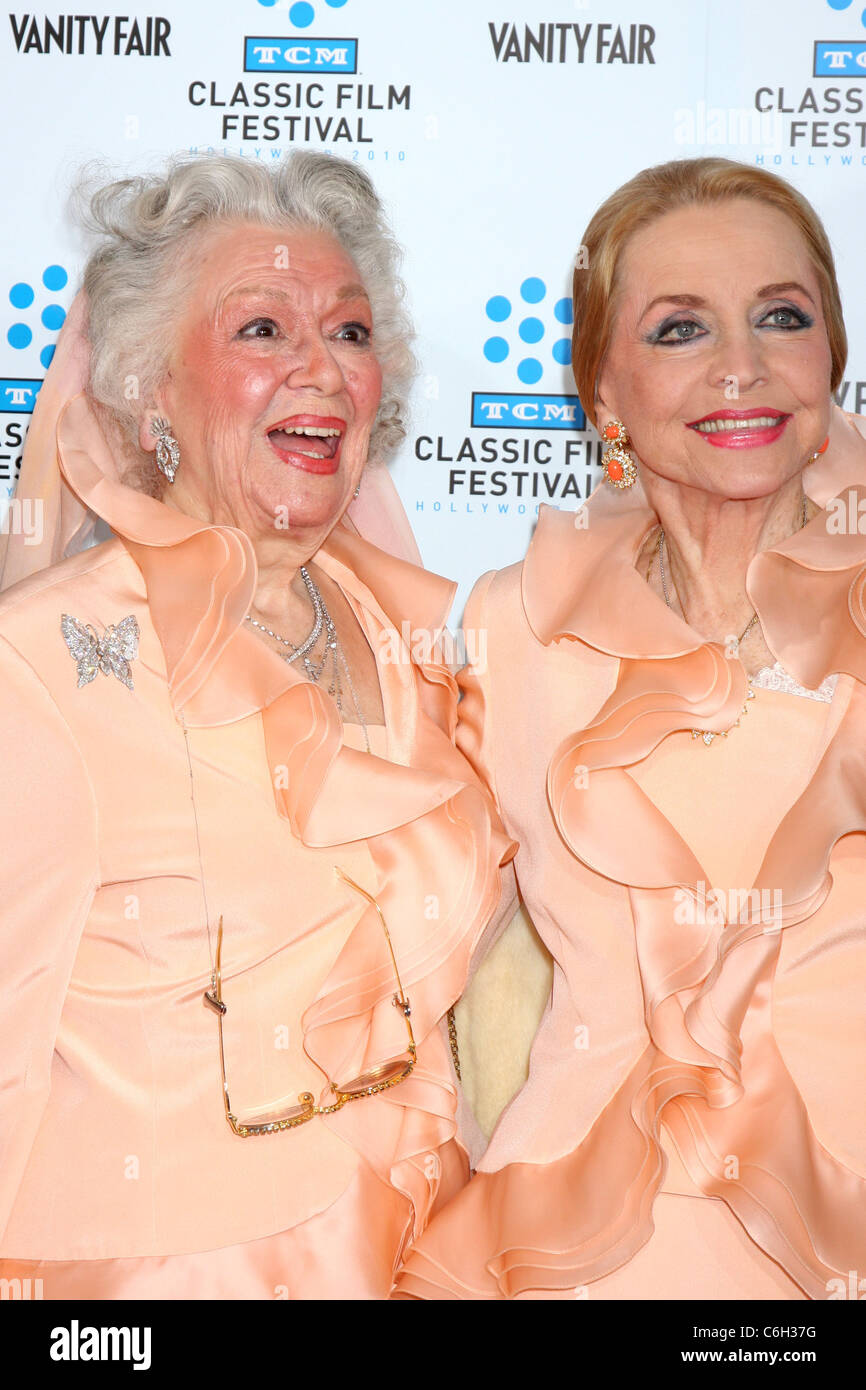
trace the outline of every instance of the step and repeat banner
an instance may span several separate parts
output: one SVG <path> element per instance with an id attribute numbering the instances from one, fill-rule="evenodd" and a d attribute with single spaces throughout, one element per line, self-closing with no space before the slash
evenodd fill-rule
<path id="1" fill-rule="evenodd" d="M 6 195 L 2 216 L 2 339 L 0 367 L 0 516 L 5 527 L 32 407 L 83 266 L 84 247 L 64 208 L 71 179 L 83 163 L 99 157 L 113 177 L 155 169 L 171 151 L 226 151 L 271 164 L 297 145 L 329 150 L 355 162 L 373 176 L 406 252 L 405 267 L 421 362 L 408 438 L 391 467 L 428 566 L 460 581 L 456 617 L 476 575 L 522 557 L 541 502 L 574 510 L 597 482 L 600 445 L 584 419 L 569 367 L 571 273 L 586 223 L 601 199 L 641 168 L 668 159 L 715 153 L 774 170 L 803 190 L 824 219 L 836 251 L 852 352 L 839 398 L 846 408 L 866 412 L 866 288 L 863 283 L 866 158 L 866 11 L 861 0 L 504 0 L 212 0 L 147 0 L 126 12 L 11 9 L 0 28 Z"/>

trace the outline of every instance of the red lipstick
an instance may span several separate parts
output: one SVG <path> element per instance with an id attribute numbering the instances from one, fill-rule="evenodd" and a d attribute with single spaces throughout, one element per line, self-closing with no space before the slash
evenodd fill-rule
<path id="1" fill-rule="evenodd" d="M 338 417 L 329 417 L 310 414 L 296 414 L 275 423 L 267 431 L 268 443 L 283 462 L 307 472 L 322 475 L 330 475 L 336 473 L 339 467 L 342 440 L 346 429 L 346 421 Z"/>
<path id="2" fill-rule="evenodd" d="M 790 418 L 791 414 L 769 407 L 758 407 L 748 410 L 719 410 L 687 424 L 687 428 L 693 430 L 714 447 L 743 449 L 766 446 L 780 438 Z"/>

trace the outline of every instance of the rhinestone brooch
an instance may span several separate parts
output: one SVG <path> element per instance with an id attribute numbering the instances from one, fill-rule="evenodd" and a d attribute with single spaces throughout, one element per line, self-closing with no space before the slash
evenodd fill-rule
<path id="1" fill-rule="evenodd" d="M 117 624 L 108 625 L 100 638 L 91 624 L 85 624 L 64 613 L 61 619 L 61 632 L 71 655 L 77 663 L 78 683 L 79 688 L 94 680 L 98 671 L 107 676 L 112 674 L 130 690 L 134 689 L 129 663 L 138 655 L 139 627 L 136 618 L 130 615 Z"/>

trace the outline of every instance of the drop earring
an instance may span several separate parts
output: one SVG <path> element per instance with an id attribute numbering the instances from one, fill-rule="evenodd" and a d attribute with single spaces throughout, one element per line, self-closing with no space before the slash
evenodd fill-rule
<path id="1" fill-rule="evenodd" d="M 621 421 L 613 419 L 603 427 L 601 434 L 607 445 L 602 456 L 602 465 L 606 481 L 614 487 L 620 489 L 631 487 L 637 481 L 637 471 L 635 463 L 627 451 L 628 437 L 625 425 Z"/>
<path id="2" fill-rule="evenodd" d="M 178 442 L 171 433 L 170 423 L 164 417 L 154 417 L 151 424 L 151 434 L 157 438 L 156 453 L 156 462 L 158 467 L 170 483 L 174 482 L 180 460 L 180 450 Z"/>
<path id="3" fill-rule="evenodd" d="M 808 461 L 810 463 L 816 462 L 826 451 L 829 445 L 829 434 L 822 444 L 810 457 Z"/>

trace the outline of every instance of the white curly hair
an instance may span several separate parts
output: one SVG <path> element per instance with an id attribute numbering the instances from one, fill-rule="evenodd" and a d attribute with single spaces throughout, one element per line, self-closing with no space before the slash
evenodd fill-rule
<path id="1" fill-rule="evenodd" d="M 399 269 L 403 254 L 391 232 L 380 200 L 367 174 L 344 158 L 298 149 L 272 165 L 228 154 L 174 155 L 160 173 L 104 182 L 104 172 L 87 165 L 72 191 L 79 222 L 97 243 L 86 261 L 82 282 L 88 301 L 91 351 L 88 390 L 101 415 L 105 412 L 128 459 L 125 480 L 157 496 L 165 484 L 150 455 L 141 450 L 138 439 L 140 415 L 168 370 L 173 340 L 172 326 L 195 271 L 194 251 L 200 235 L 217 224 L 247 222 L 287 232 L 298 228 L 324 230 L 334 237 L 356 266 L 371 302 L 376 349 L 383 371 L 382 397 L 370 441 L 370 459 L 383 460 L 406 435 L 407 396 L 417 365 L 410 345 L 414 335 Z"/>

